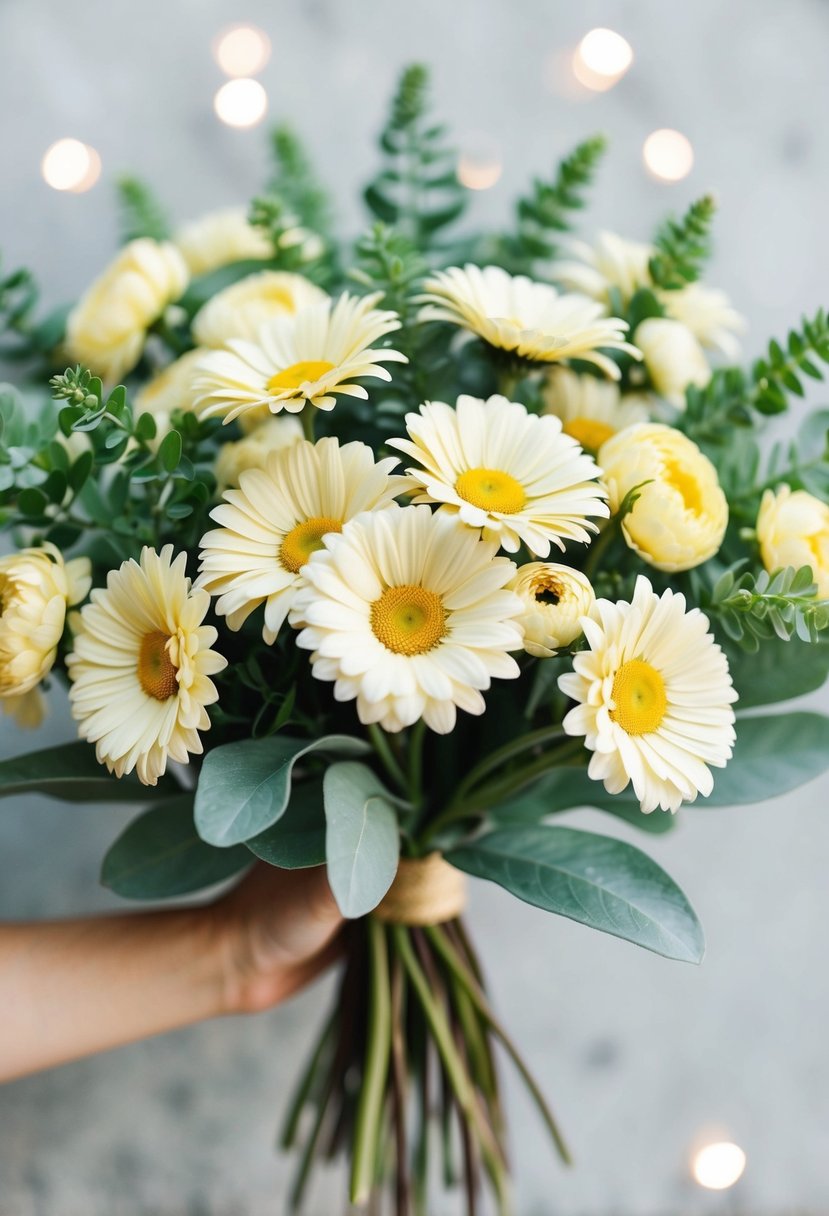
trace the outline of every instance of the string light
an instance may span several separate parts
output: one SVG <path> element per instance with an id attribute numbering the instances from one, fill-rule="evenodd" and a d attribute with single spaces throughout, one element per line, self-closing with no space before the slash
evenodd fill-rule
<path id="1" fill-rule="evenodd" d="M 218 65 L 225 74 L 232 77 L 252 77 L 262 70 L 269 60 L 271 52 L 271 43 L 266 33 L 257 27 L 246 25 L 237 25 L 222 31 L 215 39 L 213 45 L 213 54 Z"/>
<path id="2" fill-rule="evenodd" d="M 41 161 L 41 172 L 46 183 L 56 190 L 82 193 L 92 188 L 100 177 L 101 161 L 98 152 L 92 147 L 74 138 L 65 138 L 57 141 L 48 148 Z"/>
<path id="3" fill-rule="evenodd" d="M 724 1190 L 733 1186 L 743 1175 L 747 1161 L 745 1152 L 735 1143 L 726 1140 L 706 1145 L 695 1154 L 692 1163 L 692 1174 L 695 1181 L 702 1187 L 712 1190 Z"/>
<path id="4" fill-rule="evenodd" d="M 643 147 L 643 159 L 648 170 L 655 178 L 668 182 L 675 182 L 684 179 L 691 171 L 694 161 L 693 147 L 687 137 L 678 131 L 666 128 L 652 132 L 645 141 Z"/>
<path id="5" fill-rule="evenodd" d="M 268 102 L 267 93 L 258 81 L 247 78 L 237 78 L 227 82 L 219 88 L 214 98 L 214 109 L 220 120 L 230 126 L 238 128 L 249 128 L 260 122 L 266 114 Z"/>
<path id="6" fill-rule="evenodd" d="M 499 148 L 488 136 L 476 134 L 466 139 L 458 159 L 457 176 L 460 183 L 467 188 L 473 190 L 486 190 L 495 185 L 502 175 L 503 167 Z"/>
<path id="7" fill-rule="evenodd" d="M 613 87 L 628 71 L 633 61 L 633 49 L 624 37 L 612 30 L 605 28 L 597 28 L 588 32 L 582 39 L 572 57 L 571 65 L 573 74 L 580 83 L 592 91 L 605 91 Z"/>

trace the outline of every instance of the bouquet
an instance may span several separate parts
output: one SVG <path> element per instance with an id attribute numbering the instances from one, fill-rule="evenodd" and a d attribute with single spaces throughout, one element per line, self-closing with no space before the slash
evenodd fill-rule
<path id="1" fill-rule="evenodd" d="M 677 960 L 700 962 L 703 932 L 686 897 L 656 862 L 624 840 L 559 824 L 561 811 L 591 806 L 649 833 L 670 831 L 679 808 L 750 803 L 794 787 L 829 767 L 829 721 L 817 713 L 766 708 L 820 687 L 829 671 L 829 411 L 803 411 L 804 386 L 829 360 L 829 321 L 820 310 L 746 369 L 737 364 L 742 320 L 723 293 L 702 283 L 715 204 L 705 196 L 641 244 L 605 232 L 588 244 L 570 234 L 605 146 L 590 138 L 522 196 L 506 231 L 452 234 L 467 201 L 442 127 L 430 117 L 424 68 L 405 70 L 380 139 L 382 166 L 364 192 L 373 225 L 354 243 L 333 238 L 328 203 L 294 134 L 274 131 L 272 179 L 248 208 L 211 214 L 171 234 L 156 198 L 136 179 L 121 181 L 125 246 L 73 307 L 37 320 L 32 276 L 18 270 L 0 283 L 5 352 L 22 358 L 21 387 L 1 391 L 0 509 L 15 546 L 0 562 L 0 705 L 35 726 L 47 683 L 67 683 L 79 741 L 0 764 L 0 793 L 34 790 L 65 800 L 132 800 L 144 807 L 104 857 L 102 882 L 133 900 L 182 896 L 231 878 L 257 861 L 285 868 L 323 866 L 349 929 L 340 986 L 285 1120 L 284 1144 L 301 1152 L 291 1206 L 298 1207 L 316 1159 L 346 1153 L 352 1203 L 363 1206 L 391 1186 L 398 1216 L 426 1212 L 436 1172 L 462 1186 L 469 1214 L 487 1185 L 501 1214 L 509 1212 L 508 1148 L 495 1053 L 503 1047 L 523 1078 L 563 1160 L 568 1152 L 546 1100 L 492 1007 L 464 918 L 465 874 L 495 882 L 522 900 Z M 794 403 L 803 414 L 795 441 L 766 445 L 762 428 Z"/>

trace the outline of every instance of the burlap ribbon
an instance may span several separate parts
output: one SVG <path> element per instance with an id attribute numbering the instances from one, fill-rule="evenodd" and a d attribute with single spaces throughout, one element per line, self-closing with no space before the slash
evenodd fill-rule
<path id="1" fill-rule="evenodd" d="M 422 859 L 401 859 L 395 881 L 373 914 L 385 922 L 413 926 L 437 925 L 458 917 L 466 906 L 466 880 L 463 874 L 445 861 L 439 852 L 435 852 Z"/>

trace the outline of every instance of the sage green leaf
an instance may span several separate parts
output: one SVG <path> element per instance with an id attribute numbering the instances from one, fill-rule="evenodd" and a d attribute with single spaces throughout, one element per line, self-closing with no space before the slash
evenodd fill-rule
<path id="1" fill-rule="evenodd" d="M 627 842 L 562 826 L 530 826 L 495 831 L 447 852 L 447 860 L 461 870 L 497 883 L 522 900 L 679 961 L 700 962 L 704 953 L 704 935 L 695 914 L 681 890 L 655 862 Z"/>
<path id="2" fill-rule="evenodd" d="M 515 823 L 538 823 L 551 814 L 574 808 L 590 808 L 608 812 L 642 830 L 654 834 L 669 832 L 677 822 L 675 816 L 658 810 L 648 814 L 642 813 L 638 800 L 632 797 L 630 789 L 622 794 L 608 794 L 602 782 L 590 779 L 584 767 L 556 767 L 523 791 L 487 811 L 487 819 L 494 826 L 507 827 Z"/>
<path id="3" fill-rule="evenodd" d="M 399 859 L 399 829 L 396 811 L 390 796 L 374 773 L 362 763 L 339 762 L 326 769 L 323 780 L 324 807 L 326 820 L 326 855 L 331 889 L 344 916 L 354 918 L 366 915 L 379 904 L 395 877 Z"/>
<path id="4" fill-rule="evenodd" d="M 120 895 L 133 899 L 152 900 L 183 895 L 217 884 L 252 864 L 251 854 L 243 847 L 219 849 L 203 842 L 196 832 L 193 820 L 193 795 L 189 794 L 153 807 L 131 822 L 110 848 L 102 863 L 101 882 Z"/>
<path id="5" fill-rule="evenodd" d="M 245 842 L 271 826 L 283 815 L 289 800 L 293 767 L 299 758 L 316 751 L 338 755 L 357 756 L 369 751 L 369 746 L 365 741 L 349 736 L 333 735 L 314 740 L 292 738 L 280 734 L 269 738 L 229 743 L 209 751 L 203 764 L 195 801 L 195 823 L 200 836 L 208 843 L 223 847 Z"/>
<path id="6" fill-rule="evenodd" d="M 772 638 L 762 641 L 758 651 L 750 654 L 735 644 L 726 643 L 725 647 L 734 684 L 740 698 L 736 708 L 740 710 L 786 701 L 821 688 L 829 675 L 829 641 L 808 643 L 796 638 L 786 641 Z"/>
<path id="7" fill-rule="evenodd" d="M 326 856 L 326 824 L 324 811 L 322 781 L 314 780 L 293 786 L 286 814 L 262 833 L 246 842 L 246 847 L 260 859 L 274 866 L 287 869 L 312 867 L 324 864 Z"/>
<path id="8" fill-rule="evenodd" d="M 156 787 L 143 786 L 134 775 L 118 778 L 114 777 L 96 759 L 94 746 L 82 740 L 10 758 L 0 763 L 0 798 L 29 792 L 68 802 L 113 802 L 136 801 L 145 803 L 180 792 L 179 784 L 170 776 L 162 777 Z"/>
<path id="9" fill-rule="evenodd" d="M 688 807 L 718 807 L 759 803 L 786 793 L 808 782 L 829 769 L 829 717 L 808 711 L 738 718 L 736 725 L 737 737 L 733 757 L 724 769 L 714 771 L 714 788 L 709 797 L 699 799 Z"/>

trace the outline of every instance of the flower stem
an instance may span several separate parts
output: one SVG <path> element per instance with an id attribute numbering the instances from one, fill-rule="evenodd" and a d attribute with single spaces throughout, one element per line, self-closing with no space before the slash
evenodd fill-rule
<path id="1" fill-rule="evenodd" d="M 368 939 L 370 980 L 368 1024 L 366 1054 L 354 1136 L 350 1194 L 351 1204 L 363 1204 L 369 1199 L 376 1181 L 378 1136 L 385 1104 L 387 1075 L 391 1045 L 391 1003 L 388 954 L 385 929 L 381 922 L 369 917 L 366 922 Z"/>
<path id="2" fill-rule="evenodd" d="M 486 757 L 475 766 L 471 770 L 457 788 L 453 801 L 460 801 L 465 793 L 476 785 L 481 778 L 522 752 L 546 743 L 553 743 L 566 737 L 558 724 L 533 731 L 512 740 Z"/>
<path id="3" fill-rule="evenodd" d="M 305 439 L 312 443 L 316 440 L 314 431 L 315 425 L 315 417 L 314 408 L 307 400 L 300 414 Z"/>
<path id="4" fill-rule="evenodd" d="M 368 726 L 368 735 L 375 750 L 388 775 L 392 778 L 404 795 L 409 793 L 409 785 L 405 773 L 393 753 L 386 735 L 378 725 L 375 723 Z"/>

